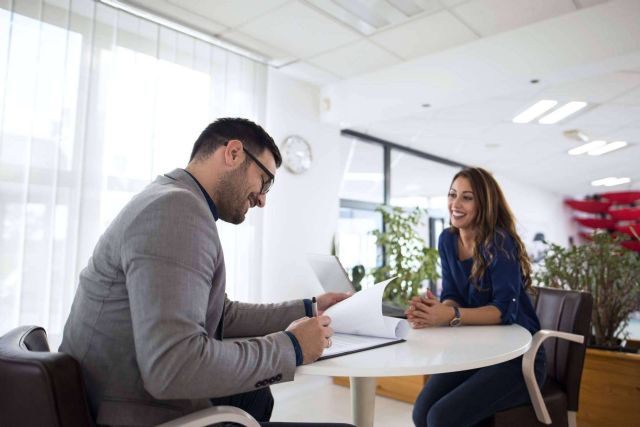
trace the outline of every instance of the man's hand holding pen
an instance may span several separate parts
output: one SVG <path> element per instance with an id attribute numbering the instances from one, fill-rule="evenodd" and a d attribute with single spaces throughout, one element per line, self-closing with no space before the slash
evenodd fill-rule
<path id="1" fill-rule="evenodd" d="M 322 354 L 325 348 L 330 347 L 333 330 L 330 326 L 331 320 L 328 316 L 317 316 L 312 318 L 307 317 L 299 319 L 291 323 L 287 329 L 294 334 L 298 341 L 302 350 L 303 356 L 303 364 L 311 363 L 317 360 Z"/>

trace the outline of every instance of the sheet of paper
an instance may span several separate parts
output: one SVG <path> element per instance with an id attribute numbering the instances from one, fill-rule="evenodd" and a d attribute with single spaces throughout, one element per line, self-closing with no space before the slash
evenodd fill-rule
<path id="1" fill-rule="evenodd" d="M 321 359 L 343 354 L 354 352 L 374 347 L 386 345 L 398 342 L 398 339 L 394 338 L 387 338 L 364 336 L 336 333 L 332 337 L 332 346 L 324 350 Z"/>
<path id="2" fill-rule="evenodd" d="M 323 313 L 332 319 L 331 327 L 337 333 L 396 339 L 405 338 L 409 330 L 409 326 L 406 320 L 384 316 L 382 314 L 381 303 L 385 288 L 395 277 L 376 284 L 369 288 L 360 291 L 329 308 Z"/>

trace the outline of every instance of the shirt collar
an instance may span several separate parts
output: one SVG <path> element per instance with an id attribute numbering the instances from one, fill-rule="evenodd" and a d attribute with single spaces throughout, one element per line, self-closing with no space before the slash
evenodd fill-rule
<path id="1" fill-rule="evenodd" d="M 210 209 L 215 221 L 217 221 L 219 218 L 218 212 L 216 207 L 213 201 L 207 192 L 197 179 L 189 172 L 186 170 L 184 170 L 196 183 L 202 192 Z"/>

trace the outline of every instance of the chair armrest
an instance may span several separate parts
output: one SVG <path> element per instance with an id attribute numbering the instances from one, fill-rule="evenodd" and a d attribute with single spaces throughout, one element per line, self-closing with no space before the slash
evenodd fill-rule
<path id="1" fill-rule="evenodd" d="M 584 343 L 584 336 L 575 334 L 550 330 L 540 330 L 533 335 L 531 345 L 527 352 L 523 355 L 522 368 L 524 378 L 535 413 L 539 422 L 546 424 L 551 424 L 551 420 L 535 377 L 535 358 L 538 350 L 543 341 L 549 338 L 559 338 L 579 343 Z"/>
<path id="2" fill-rule="evenodd" d="M 250 414 L 239 408 L 230 406 L 217 406 L 201 410 L 162 424 L 156 427 L 202 427 L 217 423 L 230 422 L 239 424 L 246 427 L 260 427 L 260 425 Z"/>

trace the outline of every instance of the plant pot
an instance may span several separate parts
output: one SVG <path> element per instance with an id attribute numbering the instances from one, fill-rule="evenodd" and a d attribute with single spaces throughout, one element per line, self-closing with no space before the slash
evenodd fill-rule
<path id="1" fill-rule="evenodd" d="M 629 340 L 623 343 L 623 341 L 619 338 L 615 340 L 617 344 L 614 346 L 610 346 L 595 344 L 593 334 L 589 339 L 587 346 L 589 348 L 600 350 L 616 352 L 629 353 L 639 353 L 640 346 L 640 342 L 635 340 Z"/>
<path id="2" fill-rule="evenodd" d="M 638 353 L 638 349 L 636 348 L 629 347 L 620 345 L 618 345 L 614 347 L 610 347 L 602 345 L 589 344 L 588 348 L 590 348 L 598 350 L 609 351 L 614 352 L 629 353 L 633 354 Z"/>
<path id="3" fill-rule="evenodd" d="M 636 354 L 591 348 L 587 348 L 581 383 L 579 407 L 577 417 L 578 427 L 630 427 L 640 425 L 640 354 Z"/>

